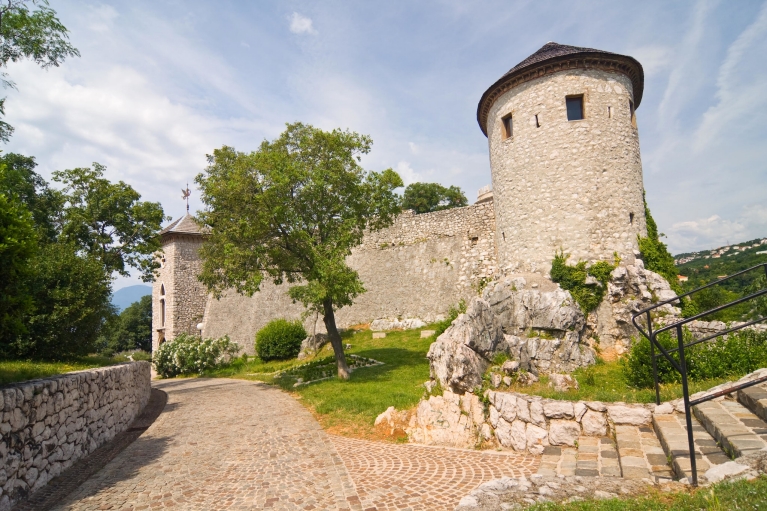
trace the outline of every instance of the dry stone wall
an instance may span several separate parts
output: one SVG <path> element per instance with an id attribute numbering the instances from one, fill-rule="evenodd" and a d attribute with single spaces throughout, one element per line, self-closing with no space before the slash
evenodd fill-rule
<path id="1" fill-rule="evenodd" d="M 8 510 L 19 499 L 42 488 L 51 479 L 128 427 L 148 402 L 151 390 L 149 362 L 141 361 L 109 367 L 71 373 L 44 379 L 23 382 L 4 387 L 0 392 L 2 412 L 0 451 L 0 510 Z"/>
<path id="2" fill-rule="evenodd" d="M 469 300 L 496 272 L 494 215 L 492 202 L 418 215 L 409 210 L 401 214 L 389 228 L 367 234 L 360 246 L 354 249 L 347 262 L 357 271 L 367 291 L 355 299 L 354 305 L 340 309 L 336 314 L 337 324 L 342 327 L 371 322 L 377 319 L 418 318 L 426 322 L 442 319 L 449 309 L 463 299 Z M 287 294 L 287 285 L 278 286 L 266 281 L 261 291 L 249 298 L 229 291 L 219 300 L 209 298 L 205 309 L 203 337 L 217 337 L 228 335 L 247 352 L 254 352 L 254 334 L 269 321 L 276 318 L 301 319 L 304 307 L 291 301 Z M 314 314 L 303 320 L 309 335 L 325 332 L 322 318 Z"/>
<path id="3" fill-rule="evenodd" d="M 638 132 L 632 120 L 630 105 L 634 95 L 631 81 L 626 75 L 593 69 L 572 69 L 527 82 L 505 93 L 496 100 L 489 113 L 487 128 L 496 212 L 499 267 L 506 273 L 534 272 L 547 274 L 555 252 L 561 248 L 576 260 L 612 260 L 614 251 L 629 263 L 637 246 L 637 234 L 646 235 L 642 193 L 643 187 Z M 584 120 L 567 121 L 565 97 L 576 95 L 583 96 Z M 504 138 L 502 117 L 512 114 L 513 132 L 512 137 Z"/>

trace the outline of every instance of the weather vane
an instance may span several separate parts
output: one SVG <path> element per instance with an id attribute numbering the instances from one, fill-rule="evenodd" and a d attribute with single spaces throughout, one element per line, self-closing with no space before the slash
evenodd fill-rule
<path id="1" fill-rule="evenodd" d="M 189 198 L 191 194 L 191 192 L 188 187 L 188 182 L 186 188 L 187 189 L 182 189 L 182 199 L 186 200 L 186 205 L 187 215 L 189 212 Z"/>

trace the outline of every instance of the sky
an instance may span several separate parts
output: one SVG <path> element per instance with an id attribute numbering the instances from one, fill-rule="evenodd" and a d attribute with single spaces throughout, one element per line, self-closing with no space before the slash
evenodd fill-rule
<path id="1" fill-rule="evenodd" d="M 17 129 L 10 142 L 0 149 L 37 157 L 38 172 L 48 179 L 53 171 L 99 164 L 107 165 L 107 178 L 128 182 L 147 200 L 161 202 L 167 215 L 177 219 L 186 210 L 180 192 L 190 182 L 192 212 L 202 207 L 193 180 L 206 167 L 206 155 L 225 144 L 249 153 L 264 140 L 278 137 L 288 122 L 301 121 L 324 129 L 345 128 L 372 136 L 374 149 L 362 161 L 369 170 L 396 169 L 406 183 L 423 181 L 460 186 L 473 203 L 478 189 L 490 183 L 487 141 L 476 123 L 477 102 L 490 83 L 549 41 L 635 56 L 645 68 L 645 93 L 637 113 L 647 201 L 672 253 L 688 252 L 767 236 L 767 2 L 751 0 L 725 1 L 427 1 L 210 1 L 192 0 L 100 2 L 49 0 L 82 56 L 66 60 L 60 67 L 43 70 L 28 62 L 12 63 L 6 69 L 18 90 L 6 89 L 6 120 Z M 140 282 L 137 277 L 117 279 L 115 289 Z"/>

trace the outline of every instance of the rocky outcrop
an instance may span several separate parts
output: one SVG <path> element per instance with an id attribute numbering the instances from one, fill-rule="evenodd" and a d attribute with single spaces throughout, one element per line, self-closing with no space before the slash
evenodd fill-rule
<path id="1" fill-rule="evenodd" d="M 415 413 L 410 419 L 409 427 L 406 431 L 411 442 L 428 445 L 438 445 L 464 448 L 475 446 L 479 439 L 484 421 L 484 409 L 477 396 L 469 393 L 461 395 L 448 391 L 444 391 L 442 396 L 432 396 L 420 402 Z"/>
<path id="2" fill-rule="evenodd" d="M 578 368 L 594 364 L 596 359 L 596 355 L 593 349 L 587 344 L 581 342 L 581 335 L 577 332 L 567 332 L 560 338 L 521 337 L 510 335 L 503 336 L 507 346 L 507 353 L 520 362 L 520 367 L 537 375 L 541 373 L 546 374 L 554 372 L 563 372 L 568 373 Z"/>
<path id="3" fill-rule="evenodd" d="M 297 358 L 300 360 L 313 357 L 318 352 L 330 341 L 327 335 L 323 333 L 314 334 L 309 336 L 302 341 L 301 347 Z"/>
<path id="4" fill-rule="evenodd" d="M 619 355 L 625 352 L 630 348 L 631 339 L 639 335 L 631 321 L 633 314 L 660 301 L 665 301 L 677 296 L 668 283 L 661 275 L 645 269 L 642 261 L 638 258 L 633 265 L 619 266 L 612 271 L 605 298 L 595 312 L 589 315 L 588 327 L 598 338 L 601 346 L 606 349 L 614 348 Z M 667 305 L 660 309 L 667 317 L 678 317 L 680 309 Z"/>
<path id="5" fill-rule="evenodd" d="M 482 376 L 489 366 L 491 360 L 495 354 L 508 351 L 499 319 L 493 312 L 488 302 L 480 298 L 474 298 L 468 305 L 466 313 L 459 315 L 453 323 L 430 347 L 427 357 L 430 361 L 431 378 L 439 381 L 443 387 L 458 393 L 464 393 L 480 386 L 482 382 Z"/>

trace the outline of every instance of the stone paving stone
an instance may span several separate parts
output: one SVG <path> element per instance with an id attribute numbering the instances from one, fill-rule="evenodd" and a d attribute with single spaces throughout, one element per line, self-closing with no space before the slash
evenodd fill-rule
<path id="1" fill-rule="evenodd" d="M 680 413 L 664 415 L 654 415 L 653 422 L 661 444 L 665 453 L 671 457 L 673 470 L 678 478 L 682 479 L 691 476 L 691 467 L 685 415 Z M 716 441 L 711 436 L 693 417 L 693 438 L 696 451 L 695 455 L 697 472 L 699 481 L 703 480 L 703 475 L 711 466 L 723 463 L 730 460 L 716 445 Z"/>
<path id="2" fill-rule="evenodd" d="M 145 432 L 110 461 L 105 458 L 103 468 L 66 496 L 61 495 L 53 509 L 86 511 L 107 509 L 129 511 L 175 508 L 181 510 L 338 510 L 361 511 L 453 509 L 461 498 L 481 483 L 494 478 L 528 476 L 535 472 L 540 458 L 527 455 L 378 443 L 333 436 L 325 433 L 306 409 L 283 391 L 256 382 L 200 378 L 153 382 L 154 386 L 167 392 L 168 400 L 163 412 Z"/>
<path id="3" fill-rule="evenodd" d="M 537 457 L 508 452 L 463 450 L 406 444 L 400 445 L 374 442 L 329 435 L 353 480 L 363 509 L 375 509 L 379 511 L 404 509 L 421 510 L 453 510 L 462 498 L 483 482 L 502 477 L 527 477 L 536 472 L 539 461 Z"/>
<path id="4" fill-rule="evenodd" d="M 767 421 L 767 384 L 760 384 L 738 391 L 738 400 L 762 420 Z"/>
<path id="5" fill-rule="evenodd" d="M 760 432 L 767 429 L 767 424 L 740 403 L 736 401 L 727 399 L 719 401 L 710 401 L 699 404 L 693 408 L 695 416 L 704 425 L 706 430 L 717 440 L 726 452 L 734 456 L 738 457 L 758 451 L 767 446 L 766 442 L 759 436 Z"/>

